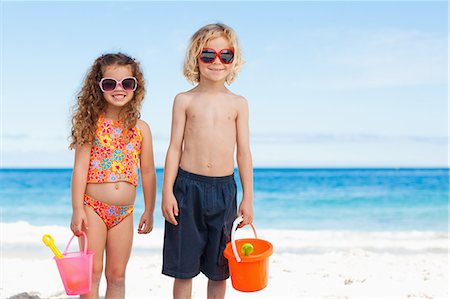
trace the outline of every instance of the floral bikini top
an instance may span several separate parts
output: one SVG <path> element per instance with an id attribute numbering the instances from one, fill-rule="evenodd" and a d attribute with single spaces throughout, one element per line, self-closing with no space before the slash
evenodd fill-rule
<path id="1" fill-rule="evenodd" d="M 89 183 L 99 183 L 125 181 L 137 186 L 138 184 L 138 178 L 139 158 L 141 150 L 142 136 L 139 129 L 135 126 L 130 132 L 126 132 L 122 127 L 118 121 L 110 119 L 105 119 L 101 114 L 98 120 L 95 140 L 90 152 L 90 162 L 87 181 Z M 129 137 L 127 141 L 127 134 Z"/>

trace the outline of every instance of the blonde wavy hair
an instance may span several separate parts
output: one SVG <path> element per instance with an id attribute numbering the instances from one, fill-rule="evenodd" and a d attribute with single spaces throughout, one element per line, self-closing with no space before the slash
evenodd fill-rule
<path id="1" fill-rule="evenodd" d="M 186 54 L 183 67 L 183 74 L 190 83 L 195 84 L 200 82 L 200 74 L 198 64 L 198 55 L 208 42 L 219 37 L 223 37 L 228 40 L 234 52 L 234 59 L 231 65 L 231 71 L 229 75 L 226 79 L 227 84 L 230 85 L 235 79 L 243 63 L 241 52 L 241 50 L 236 32 L 230 27 L 221 23 L 216 23 L 207 25 L 201 28 L 191 37 Z"/>
<path id="2" fill-rule="evenodd" d="M 145 85 L 143 75 L 140 69 L 139 63 L 132 58 L 122 53 L 114 53 L 112 54 L 105 54 L 96 59 L 85 78 L 82 88 L 77 97 L 77 102 L 73 108 L 71 137 L 69 137 L 70 143 L 69 148 L 72 149 L 87 144 L 93 144 L 99 116 L 104 110 L 106 106 L 106 101 L 104 100 L 103 93 L 99 87 L 99 83 L 107 66 L 130 66 L 132 71 L 133 76 L 137 79 L 137 88 L 134 92 L 133 99 L 123 107 L 119 114 L 119 120 L 123 125 L 124 129 L 131 133 L 131 129 L 135 127 L 138 119 L 140 118 L 140 111 L 145 93 Z"/>

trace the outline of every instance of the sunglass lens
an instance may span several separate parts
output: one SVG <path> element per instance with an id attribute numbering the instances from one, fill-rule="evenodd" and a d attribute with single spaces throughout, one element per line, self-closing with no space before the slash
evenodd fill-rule
<path id="1" fill-rule="evenodd" d="M 216 56 L 216 53 L 214 51 L 206 49 L 205 49 L 201 52 L 200 57 L 200 59 L 205 63 L 212 63 L 214 60 Z"/>
<path id="2" fill-rule="evenodd" d="M 220 53 L 220 57 L 223 63 L 228 64 L 232 62 L 234 57 L 234 53 L 230 50 L 222 50 Z"/>
<path id="3" fill-rule="evenodd" d="M 111 79 L 105 79 L 101 81 L 101 86 L 104 92 L 105 91 L 113 91 L 115 89 L 116 85 L 116 81 Z"/>
<path id="4" fill-rule="evenodd" d="M 135 90 L 136 86 L 136 81 L 132 78 L 127 78 L 122 81 L 122 86 L 125 90 L 130 91 L 131 91 Z"/>

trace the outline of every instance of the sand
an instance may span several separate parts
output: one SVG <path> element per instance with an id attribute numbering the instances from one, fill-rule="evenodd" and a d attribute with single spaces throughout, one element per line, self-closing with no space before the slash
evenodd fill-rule
<path id="1" fill-rule="evenodd" d="M 258 230 L 259 237 L 271 242 L 274 247 L 274 253 L 269 259 L 269 284 L 265 289 L 252 293 L 243 293 L 233 289 L 229 279 L 227 283 L 227 298 L 385 298 L 449 298 L 449 236 L 447 232 L 373 232 L 339 231 L 265 230 Z M 42 235 L 46 233 L 52 234 L 59 248 L 63 250 L 71 234 L 68 228 L 53 226 L 32 226 L 23 222 L 1 224 L 1 298 L 71 298 L 66 295 L 52 254 L 41 242 Z M 173 279 L 161 274 L 163 229 L 156 229 L 149 235 L 135 235 L 133 251 L 127 270 L 126 287 L 126 298 L 171 298 Z M 193 280 L 193 298 L 206 298 L 206 279 L 201 273 Z M 238 233 L 238 238 L 251 237 L 251 230 L 244 229 Z M 105 283 L 103 278 L 100 289 L 104 295 Z"/>

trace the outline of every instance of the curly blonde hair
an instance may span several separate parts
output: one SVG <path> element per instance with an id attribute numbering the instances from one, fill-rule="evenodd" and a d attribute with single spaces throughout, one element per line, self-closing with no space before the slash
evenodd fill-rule
<path id="1" fill-rule="evenodd" d="M 77 97 L 77 102 L 73 108 L 72 125 L 69 148 L 72 149 L 87 144 L 93 144 L 99 116 L 106 107 L 106 103 L 99 85 L 106 67 L 111 66 L 130 66 L 132 71 L 133 76 L 137 79 L 137 88 L 134 92 L 133 99 L 120 110 L 119 120 L 129 132 L 136 126 L 137 121 L 140 117 L 140 111 L 145 93 L 145 82 L 138 62 L 132 58 L 122 53 L 115 53 L 113 54 L 105 54 L 96 59 L 89 71 L 84 81 L 83 86 Z"/>
<path id="2" fill-rule="evenodd" d="M 195 84 L 200 82 L 200 74 L 198 64 L 198 56 L 202 48 L 210 41 L 219 37 L 223 37 L 228 40 L 234 52 L 234 59 L 231 65 L 232 70 L 226 80 L 227 84 L 230 85 L 235 79 L 243 63 L 241 52 L 241 50 L 236 32 L 230 27 L 221 23 L 216 23 L 207 25 L 201 28 L 191 37 L 186 54 L 183 67 L 183 74 L 189 82 Z"/>

